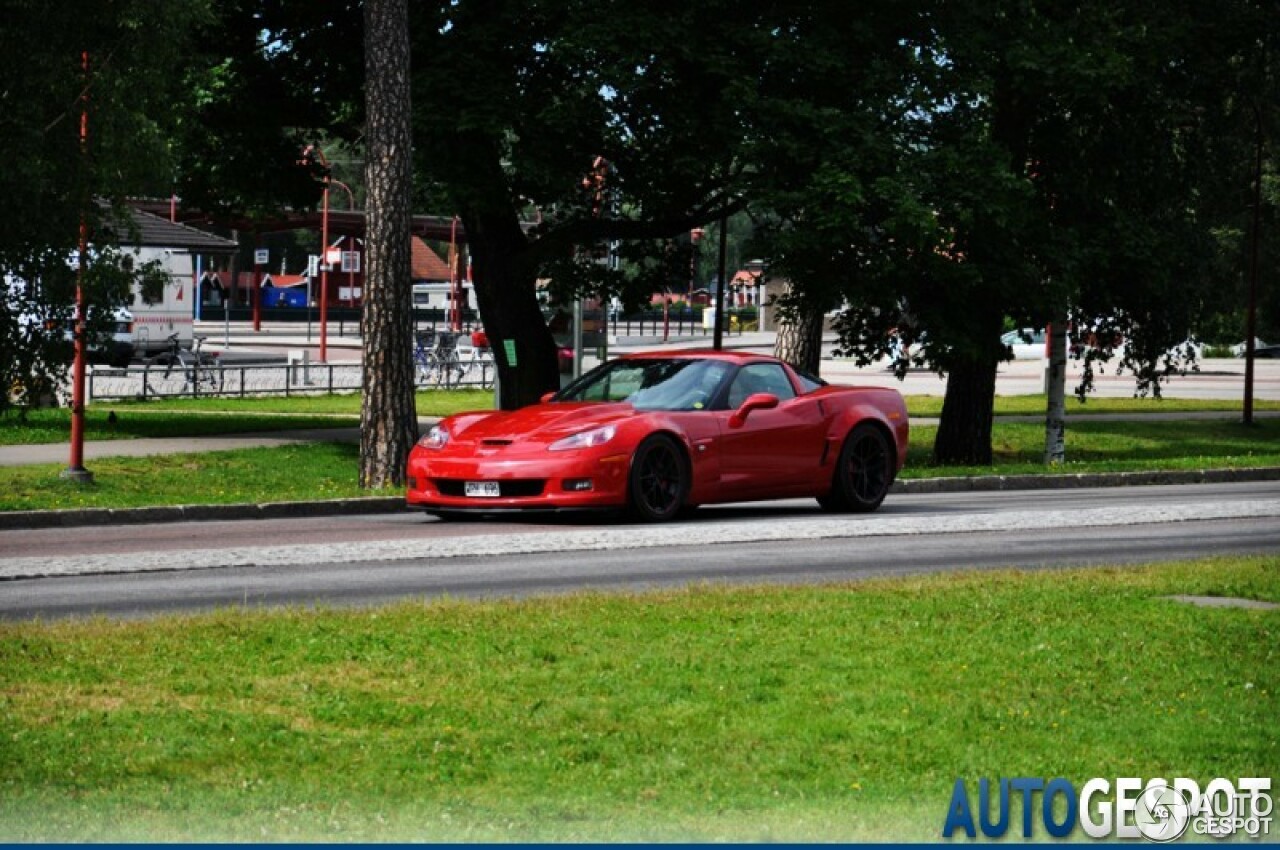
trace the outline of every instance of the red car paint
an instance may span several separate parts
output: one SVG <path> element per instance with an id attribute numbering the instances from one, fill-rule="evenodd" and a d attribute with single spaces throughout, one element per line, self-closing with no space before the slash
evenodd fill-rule
<path id="1" fill-rule="evenodd" d="M 705 367 L 725 376 L 718 402 L 698 409 L 663 410 L 643 409 L 627 401 L 551 401 L 508 412 L 490 411 L 457 414 L 439 423 L 450 434 L 444 447 L 428 448 L 426 436 L 413 450 L 408 461 L 407 505 L 436 512 L 523 509 L 625 508 L 631 499 L 628 482 L 637 448 L 650 434 L 667 434 L 680 446 L 689 480 L 684 506 L 804 496 L 825 497 L 833 491 L 833 476 L 846 439 L 859 423 L 872 423 L 887 439 L 889 457 L 885 471 L 890 482 L 905 462 L 909 427 L 904 401 L 895 389 L 818 385 L 806 382 L 781 360 L 758 354 L 696 350 L 632 354 L 611 363 L 633 366 L 662 361 L 717 361 L 726 367 Z M 749 366 L 775 377 L 777 371 L 761 364 L 780 366 L 795 397 L 781 400 L 773 407 L 732 406 L 739 371 Z M 614 436 L 602 445 L 558 451 L 548 449 L 557 440 L 612 425 Z M 466 495 L 467 482 L 497 482 L 500 496 Z M 751 396 L 766 403 L 777 395 Z"/>

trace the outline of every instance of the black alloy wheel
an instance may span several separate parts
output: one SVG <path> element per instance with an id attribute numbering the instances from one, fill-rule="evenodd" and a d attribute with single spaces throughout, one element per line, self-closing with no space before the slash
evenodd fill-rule
<path id="1" fill-rule="evenodd" d="M 659 522 L 669 520 L 679 512 L 688 493 L 690 482 L 683 453 L 673 439 L 664 435 L 651 435 L 642 442 L 633 455 L 629 479 L 630 511 L 635 518 L 647 522 Z"/>
<path id="2" fill-rule="evenodd" d="M 891 445 L 881 429 L 867 422 L 855 427 L 846 439 L 841 451 L 833 478 L 832 491 L 827 495 L 819 498 L 819 503 L 827 510 L 842 512 L 871 512 L 877 509 L 887 494 L 894 477 L 894 463 Z"/>

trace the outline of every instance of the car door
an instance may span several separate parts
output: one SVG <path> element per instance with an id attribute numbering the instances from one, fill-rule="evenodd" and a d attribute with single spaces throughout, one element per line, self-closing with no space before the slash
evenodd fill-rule
<path id="1" fill-rule="evenodd" d="M 784 367 L 776 363 L 753 363 L 741 367 L 729 386 L 727 409 L 721 412 L 721 488 L 727 498 L 739 493 L 745 497 L 782 496 L 794 492 L 807 492 L 822 459 L 825 437 L 823 418 L 818 401 L 807 396 L 798 396 Z M 753 410 L 740 425 L 733 424 L 733 414 L 748 396 L 763 392 L 778 396 L 777 408 Z"/>

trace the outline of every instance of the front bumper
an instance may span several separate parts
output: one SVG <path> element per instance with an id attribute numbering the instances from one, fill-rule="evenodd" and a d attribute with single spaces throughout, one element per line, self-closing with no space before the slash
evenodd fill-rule
<path id="1" fill-rule="evenodd" d="M 410 507 L 444 511 L 496 512 L 506 510 L 574 510 L 623 507 L 627 502 L 628 454 L 595 450 L 558 453 L 542 450 L 533 456 L 510 457 L 499 454 L 480 456 L 415 448 L 408 460 L 406 501 Z M 501 492 L 500 496 L 466 496 L 466 482 L 496 482 Z M 583 489 L 583 482 L 590 482 L 589 489 Z"/>

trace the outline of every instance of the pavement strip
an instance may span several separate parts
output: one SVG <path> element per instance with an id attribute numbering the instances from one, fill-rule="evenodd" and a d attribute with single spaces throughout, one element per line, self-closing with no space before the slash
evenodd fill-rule
<path id="1" fill-rule="evenodd" d="M 1209 505 L 1197 503 L 1079 509 L 1055 511 L 1036 510 L 966 514 L 958 516 L 899 517 L 883 515 L 780 519 L 754 523 L 715 521 L 658 526 L 567 530 L 561 533 L 527 533 L 279 546 L 263 546 L 47 557 L 25 557 L 0 560 L 0 580 L 60 576 L 321 564 L 447 559 L 573 551 L 592 551 L 794 540 L 798 541 L 880 536 L 1019 531 L 1116 526 L 1226 519 L 1280 519 L 1280 499 L 1259 499 Z"/>

